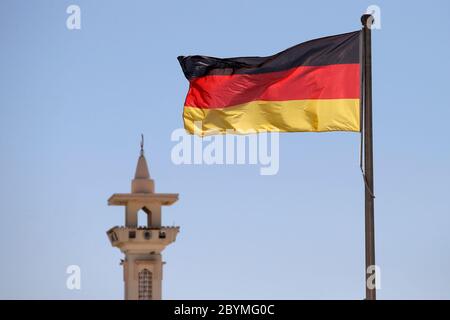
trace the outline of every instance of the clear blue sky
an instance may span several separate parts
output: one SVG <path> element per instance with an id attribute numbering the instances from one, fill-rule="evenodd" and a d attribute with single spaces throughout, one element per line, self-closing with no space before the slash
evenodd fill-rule
<path id="1" fill-rule="evenodd" d="M 405 1 L 106 1 L 11 1 L 0 1 L 0 246 L 2 257 L 0 271 L 0 298 L 122 299 L 123 287 L 119 250 L 111 247 L 104 231 L 123 222 L 123 208 L 106 206 L 110 194 L 128 191 L 138 156 L 140 132 L 146 135 L 146 155 L 159 192 L 180 192 L 180 201 L 162 212 L 165 223 L 181 225 L 180 237 L 165 252 L 163 298 L 187 299 L 210 298 L 362 299 L 364 295 L 364 251 L 363 186 L 359 168 L 359 134 L 350 133 L 289 133 L 280 136 L 280 170 L 276 176 L 261 176 L 255 165 L 227 166 L 175 166 L 170 159 L 172 130 L 182 126 L 181 113 L 188 85 L 175 58 L 179 55 L 200 54 L 222 56 L 268 55 L 309 39 L 360 29 L 359 17 L 371 3 L 380 6 L 382 29 L 373 31 L 373 71 L 376 213 L 376 259 L 381 268 L 380 299 L 450 298 L 450 213 L 449 190 L 450 172 L 448 75 L 450 71 L 450 5 L 448 1 L 411 2 Z M 77 263 L 82 269 L 81 291 L 66 290 L 66 266 Z M 66 7 L 72 3 L 81 6 L 81 30 L 69 31 L 66 27 Z"/>

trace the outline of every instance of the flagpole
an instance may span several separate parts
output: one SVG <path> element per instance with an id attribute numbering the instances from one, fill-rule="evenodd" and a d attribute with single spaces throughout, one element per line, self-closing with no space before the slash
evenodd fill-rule
<path id="1" fill-rule="evenodd" d="M 361 17 L 361 21 L 363 26 L 362 32 L 363 38 L 362 54 L 363 58 L 363 83 L 364 87 L 363 91 L 364 95 L 363 125 L 364 149 L 365 211 L 365 253 L 366 275 L 365 279 L 366 295 L 366 300 L 376 300 L 375 275 L 375 246 L 374 223 L 374 198 L 373 188 L 374 184 L 373 173 L 373 150 L 372 117 L 372 88 L 371 59 L 371 26 L 373 22 L 373 16 L 366 14 Z"/>

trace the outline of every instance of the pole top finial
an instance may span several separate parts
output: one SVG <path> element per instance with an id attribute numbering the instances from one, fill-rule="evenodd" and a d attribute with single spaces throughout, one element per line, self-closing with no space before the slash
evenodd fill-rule
<path id="1" fill-rule="evenodd" d="M 143 155 L 144 153 L 144 136 L 145 135 L 141 134 L 140 150 L 140 154 Z"/>
<path id="2" fill-rule="evenodd" d="M 363 14 L 361 17 L 361 22 L 364 28 L 370 28 L 374 22 L 374 16 L 370 14 Z"/>

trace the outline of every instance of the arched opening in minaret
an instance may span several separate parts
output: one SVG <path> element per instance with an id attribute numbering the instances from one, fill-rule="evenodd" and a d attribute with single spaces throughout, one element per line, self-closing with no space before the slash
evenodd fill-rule
<path id="1" fill-rule="evenodd" d="M 138 226 L 143 226 L 150 227 L 151 225 L 152 213 L 148 208 L 144 206 L 138 213 Z"/>

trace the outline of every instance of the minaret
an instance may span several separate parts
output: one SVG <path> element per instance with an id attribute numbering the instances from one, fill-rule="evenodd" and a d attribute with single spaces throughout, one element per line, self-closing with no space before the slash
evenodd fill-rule
<path id="1" fill-rule="evenodd" d="M 161 300 L 163 263 L 161 253 L 165 247 L 174 242 L 179 231 L 179 227 L 165 227 L 161 225 L 161 207 L 175 203 L 178 199 L 178 194 L 155 193 L 154 181 L 150 177 L 146 160 L 144 154 L 142 137 L 140 154 L 137 165 L 135 175 L 131 185 L 131 193 L 123 194 L 113 194 L 108 201 L 108 205 L 117 205 L 125 207 L 125 226 L 117 226 L 110 229 L 107 233 L 112 245 L 118 248 L 125 254 L 125 258 L 122 262 L 123 267 L 125 300 Z M 141 209 L 145 212 L 147 219 L 145 226 L 138 226 L 138 213 Z"/>

